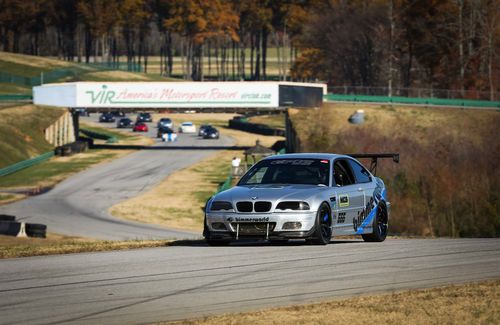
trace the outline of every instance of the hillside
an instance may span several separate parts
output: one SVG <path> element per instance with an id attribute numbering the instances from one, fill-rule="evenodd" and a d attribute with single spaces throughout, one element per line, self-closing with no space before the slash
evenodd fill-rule
<path id="1" fill-rule="evenodd" d="M 104 69 L 98 66 L 75 63 L 50 58 L 3 52 L 0 51 L 0 94 L 31 94 L 31 86 L 26 84 L 26 79 L 35 78 L 39 78 L 43 72 L 45 82 L 78 81 L 174 81 L 179 79 L 167 78 L 156 75 L 124 71 L 112 70 Z M 10 77 L 4 74 L 14 75 L 16 80 L 12 83 Z"/>
<path id="2" fill-rule="evenodd" d="M 64 109 L 49 107 L 39 107 L 32 105 L 21 106 L 6 108 L 0 110 L 0 168 L 4 167 L 17 162 L 38 156 L 53 149 L 53 146 L 44 139 L 43 134 L 44 129 L 56 121 L 65 111 Z"/>
<path id="3" fill-rule="evenodd" d="M 484 236 L 489 237 L 500 236 L 500 141 L 498 135 L 500 116 L 498 111 L 467 110 L 444 108 L 393 107 L 376 105 L 327 104 L 319 110 L 296 111 L 292 119 L 301 142 L 301 150 L 305 152 L 364 153 L 381 152 L 400 152 L 401 164 L 395 164 L 390 161 L 380 161 L 378 173 L 386 183 L 390 200 L 392 204 L 391 230 L 398 234 L 429 236 L 449 236 L 453 237 Z M 365 123 L 361 125 L 348 124 L 347 118 L 358 109 L 365 109 Z"/>

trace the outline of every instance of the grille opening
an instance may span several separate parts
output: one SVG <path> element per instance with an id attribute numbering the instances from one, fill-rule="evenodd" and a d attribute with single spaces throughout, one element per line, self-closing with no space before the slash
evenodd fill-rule
<path id="1" fill-rule="evenodd" d="M 211 208 L 210 206 L 211 211 L 230 210 L 234 209 L 233 208 L 231 202 L 223 201 L 214 201 L 213 203 L 212 201 Z"/>
<path id="2" fill-rule="evenodd" d="M 276 225 L 276 223 L 272 222 L 273 223 L 269 223 L 261 222 L 263 223 L 232 223 L 231 225 L 235 232 L 237 228 L 237 225 L 239 224 L 239 234 L 242 235 L 265 235 L 267 231 L 267 225 L 269 224 L 269 233 L 271 233 L 274 229 Z"/>
<path id="3" fill-rule="evenodd" d="M 266 212 L 270 211 L 272 205 L 271 202 L 263 201 L 257 201 L 259 202 L 255 202 L 254 207 L 255 212 Z"/>
<path id="4" fill-rule="evenodd" d="M 253 206 L 252 202 L 246 201 L 241 201 L 243 202 L 238 202 L 236 205 L 239 212 L 252 212 L 253 210 Z"/>

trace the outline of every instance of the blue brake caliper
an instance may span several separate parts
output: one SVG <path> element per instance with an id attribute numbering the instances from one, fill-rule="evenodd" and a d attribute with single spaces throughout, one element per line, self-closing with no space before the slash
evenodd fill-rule
<path id="1" fill-rule="evenodd" d="M 323 218 L 323 221 L 327 222 L 328 220 L 328 214 L 325 214 Z"/>

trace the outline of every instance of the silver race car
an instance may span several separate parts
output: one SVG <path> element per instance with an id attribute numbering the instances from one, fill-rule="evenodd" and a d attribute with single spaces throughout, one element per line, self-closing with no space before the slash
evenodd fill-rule
<path id="1" fill-rule="evenodd" d="M 372 159 L 371 170 L 375 172 L 378 158 L 392 158 L 395 162 L 399 162 L 399 154 L 370 154 L 348 155 L 326 154 L 286 154 L 268 157 L 255 164 L 240 180 L 235 187 L 215 195 L 208 201 L 205 208 L 204 236 L 209 245 L 221 245 L 244 238 L 259 238 L 277 242 L 286 241 L 290 239 L 304 239 L 312 243 L 324 245 L 329 243 L 332 236 L 349 235 L 361 235 L 364 241 L 384 242 L 387 234 L 390 204 L 387 200 L 384 182 L 369 171 L 353 157 Z"/>

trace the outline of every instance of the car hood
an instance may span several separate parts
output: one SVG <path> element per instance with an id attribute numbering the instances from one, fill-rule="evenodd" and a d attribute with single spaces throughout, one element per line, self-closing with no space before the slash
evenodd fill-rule
<path id="1" fill-rule="evenodd" d="M 237 186 L 218 194 L 214 198 L 214 200 L 234 202 L 241 201 L 250 201 L 254 200 L 259 201 L 269 201 L 273 202 L 278 201 L 306 201 L 319 193 L 329 188 L 325 186 L 309 185 L 284 185 L 271 184 L 267 185 L 253 185 Z"/>

